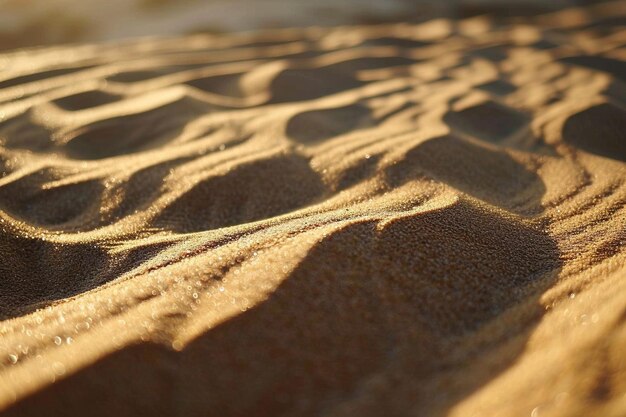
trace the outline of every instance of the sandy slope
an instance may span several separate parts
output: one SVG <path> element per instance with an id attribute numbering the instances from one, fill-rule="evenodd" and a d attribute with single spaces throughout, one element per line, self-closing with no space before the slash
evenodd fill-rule
<path id="1" fill-rule="evenodd" d="M 0 406 L 7 415 L 322 416 L 623 416 L 626 411 L 626 117 L 624 1 L 583 10 L 568 10 L 513 25 L 481 18 L 420 24 L 284 30 L 251 35 L 201 36 L 31 50 L 0 55 L 0 316 Z"/>

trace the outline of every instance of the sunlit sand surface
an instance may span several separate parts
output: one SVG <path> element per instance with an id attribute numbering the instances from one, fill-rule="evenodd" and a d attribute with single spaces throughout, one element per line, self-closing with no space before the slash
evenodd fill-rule
<path id="1" fill-rule="evenodd" d="M 0 408 L 7 415 L 176 416 L 623 416 L 626 412 L 626 32 L 623 28 L 626 2 L 613 2 L 537 16 L 515 23 L 482 17 L 460 20 L 437 19 L 421 24 L 395 24 L 276 30 L 242 35 L 196 35 L 20 50 L 0 54 Z"/>

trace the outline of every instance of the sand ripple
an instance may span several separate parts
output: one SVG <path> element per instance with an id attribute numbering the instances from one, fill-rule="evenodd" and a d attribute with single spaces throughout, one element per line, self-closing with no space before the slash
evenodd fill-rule
<path id="1" fill-rule="evenodd" d="M 270 31 L 251 35 L 195 36 L 49 48 L 0 54 L 0 370 L 0 406 L 9 415 L 285 415 L 364 416 L 396 415 L 619 416 L 626 412 L 625 320 L 626 146 L 625 32 L 616 16 L 625 16 L 624 1 L 510 22 L 480 18 L 425 23 Z"/>

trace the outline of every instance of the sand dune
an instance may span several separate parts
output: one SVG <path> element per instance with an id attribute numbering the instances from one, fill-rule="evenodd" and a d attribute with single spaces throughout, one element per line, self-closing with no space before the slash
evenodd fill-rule
<path id="1" fill-rule="evenodd" d="M 626 411 L 626 117 L 624 1 L 571 9 L 514 22 L 483 17 L 423 23 L 278 30 L 238 35 L 205 35 L 20 50 L 0 55 L 0 406 L 5 415 L 322 416 L 622 416 Z"/>

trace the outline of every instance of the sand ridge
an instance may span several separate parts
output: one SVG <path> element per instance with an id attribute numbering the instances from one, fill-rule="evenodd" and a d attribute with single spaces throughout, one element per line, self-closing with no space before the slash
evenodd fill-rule
<path id="1" fill-rule="evenodd" d="M 618 17 L 626 15 L 626 3 L 620 1 L 533 17 L 517 23 L 484 17 L 423 23 L 279 30 L 237 35 L 200 35 L 15 51 L 0 56 L 0 330 L 0 407 L 6 415 L 229 415 L 396 415 L 619 416 L 626 412 L 625 326 L 626 144 L 625 33 Z"/>

